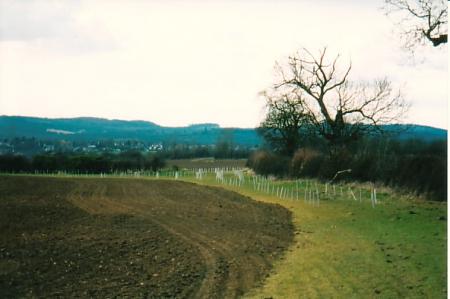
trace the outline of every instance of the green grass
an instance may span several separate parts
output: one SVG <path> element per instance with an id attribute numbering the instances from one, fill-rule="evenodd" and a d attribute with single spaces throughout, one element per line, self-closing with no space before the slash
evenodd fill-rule
<path id="1" fill-rule="evenodd" d="M 356 201 L 348 195 L 348 186 L 343 186 L 342 197 L 338 186 L 335 196 L 323 197 L 319 206 L 303 201 L 305 180 L 299 186 L 300 200 L 280 199 L 275 196 L 253 190 L 250 183 L 242 187 L 224 186 L 261 201 L 280 204 L 292 211 L 296 234 L 295 241 L 282 260 L 277 263 L 271 274 L 261 287 L 251 291 L 245 298 L 435 298 L 446 298 L 447 266 L 447 237 L 446 204 L 421 201 L 417 199 L 407 198 L 382 188 L 377 192 L 378 204 L 373 208 L 370 199 L 370 192 L 367 187 L 362 189 L 362 202 L 359 201 L 359 186 L 353 186 L 353 191 L 358 200 Z M 279 187 L 292 188 L 296 191 L 297 183 L 292 181 L 281 181 L 274 184 Z M 214 177 L 210 175 L 198 182 L 202 184 L 217 185 Z M 319 189 L 324 190 L 324 185 L 317 184 Z M 315 187 L 315 182 L 311 181 L 307 183 Z"/>

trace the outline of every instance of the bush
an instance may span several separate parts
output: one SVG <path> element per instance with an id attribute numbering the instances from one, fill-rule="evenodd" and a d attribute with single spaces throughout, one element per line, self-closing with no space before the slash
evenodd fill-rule
<path id="1" fill-rule="evenodd" d="M 410 155 L 400 160 L 397 167 L 392 174 L 394 176 L 390 178 L 391 184 L 406 187 L 419 193 L 427 193 L 435 199 L 443 201 L 447 198 L 447 161 L 446 157 L 415 155 Z"/>
<path id="2" fill-rule="evenodd" d="M 156 171 L 164 167 L 165 165 L 165 161 L 160 157 L 156 155 L 153 155 L 146 157 L 146 160 L 144 164 L 146 170 L 147 169 L 151 169 L 152 171 Z M 174 168 L 173 170 L 179 170 Z"/>
<path id="3" fill-rule="evenodd" d="M 310 177 L 317 176 L 321 167 L 321 165 L 324 159 L 323 154 L 315 150 L 308 148 L 299 149 L 294 155 L 291 161 L 291 174 L 296 177 L 303 176 Z"/>
<path id="4" fill-rule="evenodd" d="M 340 171 L 352 168 L 352 155 L 348 150 L 344 148 L 339 149 L 334 151 L 331 155 L 327 155 L 323 158 L 318 176 L 323 179 L 327 179 L 327 180 L 331 179 L 335 176 L 338 171 Z M 348 179 L 348 175 L 344 175 L 346 176 L 341 176 L 337 178 L 339 180 L 344 179 Z"/>
<path id="5" fill-rule="evenodd" d="M 24 156 L 22 155 L 4 155 L 0 156 L 0 171 L 3 172 L 13 172 L 11 173 L 26 171 L 30 169 L 30 163 L 28 159 Z"/>
<path id="6" fill-rule="evenodd" d="M 352 168 L 351 176 L 354 180 L 367 181 L 373 180 L 378 177 L 376 169 L 376 162 L 377 157 L 372 154 L 365 154 L 363 155 L 359 155 L 355 157 L 351 164 L 351 170 Z"/>
<path id="7" fill-rule="evenodd" d="M 276 155 L 267 151 L 257 151 L 252 154 L 248 160 L 247 165 L 254 170 L 257 174 L 266 175 L 284 176 L 288 173 L 289 159 L 281 156 Z"/>

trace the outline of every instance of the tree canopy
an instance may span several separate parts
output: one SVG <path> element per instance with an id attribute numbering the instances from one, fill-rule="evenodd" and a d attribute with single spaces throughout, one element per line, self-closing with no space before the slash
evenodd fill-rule
<path id="1" fill-rule="evenodd" d="M 272 94 L 272 95 L 267 92 L 262 92 L 266 99 L 267 115 L 265 119 L 261 124 L 259 131 L 263 137 L 275 151 L 283 155 L 292 156 L 300 145 L 302 137 L 301 134 L 301 129 L 307 127 L 309 123 L 309 117 L 304 108 L 302 102 L 301 97 L 294 92 L 290 94 L 280 94 L 282 95 Z"/>
<path id="2" fill-rule="evenodd" d="M 276 68 L 279 79 L 273 86 L 270 91 L 281 96 L 268 98 L 269 112 L 265 120 L 266 124 L 277 125 L 277 129 L 287 135 L 288 131 L 285 122 L 273 122 L 274 116 L 289 115 L 289 117 L 280 118 L 286 120 L 301 120 L 313 128 L 315 132 L 328 141 L 331 150 L 347 143 L 356 140 L 372 131 L 382 131 L 381 125 L 400 121 L 409 107 L 399 90 L 395 90 L 387 78 L 376 79 L 370 82 L 354 81 L 349 79 L 352 64 L 348 63 L 345 67 L 340 66 L 339 55 L 331 59 L 327 52 L 327 48 L 323 48 L 316 56 L 305 48 L 288 57 L 287 62 L 283 64 L 278 63 Z M 290 126 L 289 130 L 295 127 Z"/>

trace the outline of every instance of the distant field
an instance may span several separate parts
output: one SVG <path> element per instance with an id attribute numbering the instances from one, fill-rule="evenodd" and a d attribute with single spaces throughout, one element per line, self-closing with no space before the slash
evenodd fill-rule
<path id="1" fill-rule="evenodd" d="M 196 168 L 214 168 L 219 167 L 217 168 L 230 167 L 245 167 L 247 159 L 225 159 L 203 158 L 196 159 L 187 159 L 167 160 L 167 167 L 177 166 L 181 169 L 185 168 L 189 169 Z"/>
<path id="2" fill-rule="evenodd" d="M 261 283 L 268 274 L 271 267 L 293 240 L 291 213 L 286 209 L 276 205 L 258 203 L 236 193 L 213 187 L 206 187 L 184 182 L 130 179 L 58 178 L 15 176 L 0 176 L 0 298 L 33 297 L 73 297 L 186 298 L 236 298 Z"/>

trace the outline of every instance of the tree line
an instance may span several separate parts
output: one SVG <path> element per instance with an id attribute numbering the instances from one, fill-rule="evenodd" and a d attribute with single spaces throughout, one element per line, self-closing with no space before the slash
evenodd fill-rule
<path id="1" fill-rule="evenodd" d="M 35 155 L 31 158 L 21 155 L 15 155 L 11 154 L 5 155 L 0 155 L 0 172 L 14 173 L 27 172 L 51 172 L 64 171 L 74 173 L 87 173 L 92 174 L 121 172 L 130 171 L 150 170 L 155 171 L 165 166 L 165 159 L 156 154 L 144 154 L 138 151 L 129 151 L 119 154 L 111 154 L 107 153 L 99 154 L 85 154 L 81 155 L 60 153 Z"/>
<path id="2" fill-rule="evenodd" d="M 311 144 L 297 150 L 292 157 L 280 154 L 269 149 L 254 152 L 248 160 L 248 166 L 254 169 L 256 173 L 263 175 L 273 175 L 281 177 L 308 178 L 318 178 L 326 182 L 346 181 L 379 182 L 391 187 L 400 187 L 420 194 L 424 194 L 435 200 L 445 201 L 447 196 L 447 140 L 441 140 L 430 142 L 414 139 L 404 141 L 387 138 L 366 138 L 354 144 L 344 152 L 340 152 L 340 156 L 331 158 L 328 154 L 323 143 Z M 343 171 L 336 177 L 339 171 Z"/>
<path id="3" fill-rule="evenodd" d="M 14 173 L 23 172 L 51 172 L 60 171 L 90 173 L 110 173 L 118 171 L 137 170 L 157 170 L 163 168 L 167 159 L 185 159 L 211 157 L 218 159 L 247 159 L 252 151 L 249 147 L 235 146 L 229 137 L 219 140 L 214 146 L 179 144 L 173 144 L 162 151 L 146 153 L 138 150 L 129 150 L 118 154 L 106 152 L 90 153 L 52 152 L 54 153 L 37 154 L 31 157 L 20 154 L 8 154 L 0 155 L 0 172 Z"/>

